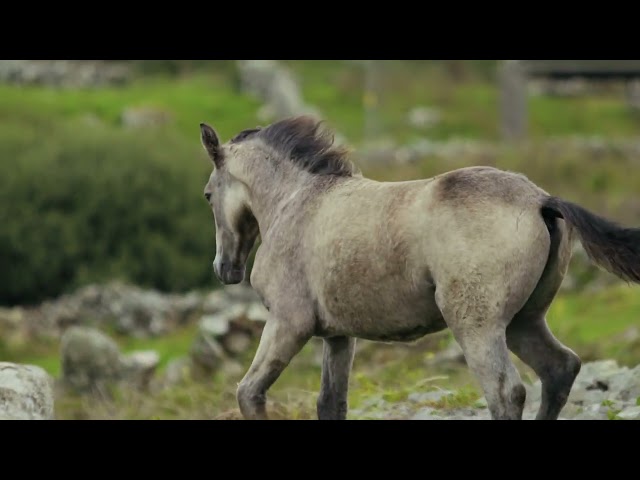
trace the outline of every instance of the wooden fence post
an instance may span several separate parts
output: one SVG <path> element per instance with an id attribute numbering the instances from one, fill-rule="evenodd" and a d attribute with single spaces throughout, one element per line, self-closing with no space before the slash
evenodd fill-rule
<path id="1" fill-rule="evenodd" d="M 501 133 L 504 140 L 509 141 L 515 141 L 523 139 L 526 135 L 527 123 L 527 75 L 523 65 L 517 60 L 505 60 L 500 67 L 499 73 L 500 93 L 500 109 Z"/>

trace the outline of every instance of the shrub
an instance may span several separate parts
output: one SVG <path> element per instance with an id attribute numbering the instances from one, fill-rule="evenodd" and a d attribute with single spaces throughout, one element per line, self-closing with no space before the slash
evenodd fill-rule
<path id="1" fill-rule="evenodd" d="M 25 123 L 19 128 L 14 124 L 0 130 L 0 263 L 0 304 L 30 303 L 63 293 L 84 283 L 118 279 L 168 291 L 179 291 L 213 285 L 211 263 L 215 250 L 214 225 L 212 215 L 201 194 L 210 171 L 210 165 L 196 138 L 190 143 L 168 131 L 124 131 L 104 126 L 99 128 L 78 122 L 57 128 L 49 124 Z"/>

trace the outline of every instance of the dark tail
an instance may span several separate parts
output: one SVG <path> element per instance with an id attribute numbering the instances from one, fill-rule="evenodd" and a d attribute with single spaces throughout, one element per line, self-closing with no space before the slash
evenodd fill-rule
<path id="1" fill-rule="evenodd" d="M 596 264 L 615 275 L 627 281 L 640 283 L 640 229 L 624 227 L 597 215 L 573 203 L 554 197 L 547 197 L 541 208 L 541 213 L 545 218 L 556 217 L 564 219 L 578 234 L 582 244 L 590 259 Z"/>

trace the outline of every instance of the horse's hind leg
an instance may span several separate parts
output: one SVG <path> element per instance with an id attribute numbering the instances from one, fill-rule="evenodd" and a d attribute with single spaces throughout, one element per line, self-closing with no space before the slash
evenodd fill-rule
<path id="1" fill-rule="evenodd" d="M 505 339 L 504 331 L 496 328 L 483 328 L 477 329 L 460 326 L 452 329 L 456 338 L 463 350 L 467 364 L 478 380 L 484 393 L 492 419 L 500 420 L 521 420 L 526 397 L 526 391 L 517 370 L 510 359 Z"/>
<path id="2" fill-rule="evenodd" d="M 266 406 L 266 392 L 277 379 L 293 358 L 311 338 L 311 333 L 300 325 L 282 321 L 278 318 L 270 318 L 266 323 L 261 338 L 260 343 L 251 366 L 238 386 L 237 393 L 237 399 L 242 415 L 247 419 L 267 419 Z"/>
<path id="3" fill-rule="evenodd" d="M 317 403 L 317 411 L 319 420 L 345 420 L 348 408 L 347 402 L 349 378 L 355 351 L 356 338 L 342 337 L 324 338 L 321 388 Z"/>
<path id="4" fill-rule="evenodd" d="M 486 398 L 489 410 L 493 419 L 506 419 L 521 420 L 526 396 L 526 391 L 517 370 L 510 359 L 506 341 L 505 327 L 506 323 L 503 314 L 494 302 L 486 301 L 477 296 L 471 296 L 476 300 L 475 305 L 463 303 L 463 299 L 451 292 L 436 292 L 436 300 L 443 315 L 456 340 L 462 348 L 468 366 L 479 382 Z"/>
<path id="5" fill-rule="evenodd" d="M 581 362 L 578 356 L 571 350 L 559 342 L 548 329 L 544 314 L 539 314 L 534 316 L 523 313 L 516 316 L 507 329 L 507 342 L 510 349 L 524 362 L 534 370 L 541 380 L 542 386 L 542 401 L 536 419 L 541 420 L 553 420 L 557 419 L 567 400 L 575 379 L 581 369 Z"/>
<path id="6" fill-rule="evenodd" d="M 581 369 L 581 361 L 576 354 L 557 340 L 549 330 L 546 322 L 545 315 L 549 308 L 561 285 L 571 257 L 571 246 L 570 235 L 563 222 L 558 222 L 550 231 L 551 244 L 547 263 L 539 282 L 522 310 L 514 316 L 506 331 L 508 346 L 520 359 L 534 370 L 542 381 L 542 401 L 536 419 L 557 419 L 566 402 L 575 379 Z"/>

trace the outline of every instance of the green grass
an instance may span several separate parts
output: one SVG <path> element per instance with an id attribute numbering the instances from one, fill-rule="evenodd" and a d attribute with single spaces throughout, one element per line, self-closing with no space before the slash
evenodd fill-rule
<path id="1" fill-rule="evenodd" d="M 620 364 L 634 366 L 640 363 L 640 341 L 636 339 L 631 341 L 625 340 L 623 334 L 631 329 L 640 329 L 640 298 L 636 287 L 622 284 L 593 293 L 578 293 L 563 295 L 557 298 L 552 305 L 547 317 L 551 329 L 560 340 L 583 357 L 583 360 L 592 360 L 600 358 L 615 358 Z"/>
<path id="2" fill-rule="evenodd" d="M 573 340 L 584 343 L 594 343 L 623 331 L 629 327 L 635 326 L 640 327 L 640 296 L 636 287 L 623 284 L 589 294 L 572 293 L 558 297 L 553 304 L 548 315 L 550 326 L 560 337 L 565 337 L 568 341 Z"/>
<path id="3" fill-rule="evenodd" d="M 377 114 L 381 127 L 379 134 L 404 142 L 423 136 L 434 139 L 445 139 L 455 137 L 467 137 L 490 140 L 499 140 L 499 94 L 495 77 L 483 78 L 471 74 L 455 79 L 439 63 L 423 61 L 410 65 L 401 61 L 384 61 L 380 77 L 381 93 L 377 101 Z M 618 89 L 613 88 L 582 97 L 559 97 L 530 95 L 528 99 L 528 121 L 530 138 L 537 139 L 549 136 L 578 135 L 617 138 L 636 136 L 640 133 L 640 114 L 627 107 L 625 95 Z M 365 75 L 362 65 L 336 61 L 288 61 L 289 65 L 299 78 L 307 101 L 317 106 L 330 121 L 353 142 L 357 143 L 363 138 L 365 123 Z M 441 114 L 441 123 L 423 132 L 412 129 L 407 122 L 407 114 L 416 104 L 438 109 Z"/>
<path id="4" fill-rule="evenodd" d="M 225 139 L 255 124 L 259 101 L 240 93 L 229 67 L 208 72 L 200 70 L 188 75 L 176 76 L 157 75 L 138 77 L 128 86 L 81 90 L 63 90 L 41 87 L 0 85 L 0 127 L 11 128 L 26 123 L 44 126 L 91 115 L 109 124 L 118 125 L 125 107 L 151 107 L 170 114 L 173 128 L 186 138 L 197 138 L 199 121 L 211 122 Z M 382 133 L 402 142 L 425 136 L 435 139 L 466 137 L 494 140 L 499 138 L 498 118 L 499 104 L 497 85 L 492 75 L 487 78 L 471 73 L 455 79 L 439 62 L 420 62 L 384 61 L 381 78 L 381 96 L 377 101 Z M 529 96 L 529 125 L 532 138 L 565 135 L 595 135 L 610 138 L 637 136 L 640 131 L 640 115 L 626 105 L 624 95 L 615 89 L 583 97 L 567 98 L 544 96 Z M 348 61 L 285 61 L 300 81 L 305 100 L 318 107 L 332 125 L 342 132 L 355 144 L 362 140 L 365 121 L 365 79 L 363 67 Z M 408 112 L 418 104 L 438 109 L 442 117 L 441 122 L 430 130 L 422 132 L 412 129 L 406 122 Z"/>
<path id="5" fill-rule="evenodd" d="M 57 89 L 35 86 L 25 86 L 19 87 L 0 84 L 0 127 L 5 128 L 16 128 L 22 124 L 36 124 L 41 127 L 86 117 L 90 115 L 108 124 L 119 125 L 123 111 L 128 108 L 150 107 L 167 113 L 171 119 L 171 129 L 195 143 L 199 142 L 199 123 L 204 121 L 213 125 L 224 140 L 228 139 L 239 131 L 255 124 L 259 103 L 254 99 L 241 94 L 234 87 L 230 77 L 214 73 L 200 73 L 189 76 L 177 77 L 154 76 L 138 78 L 128 86 L 81 90 Z"/>

